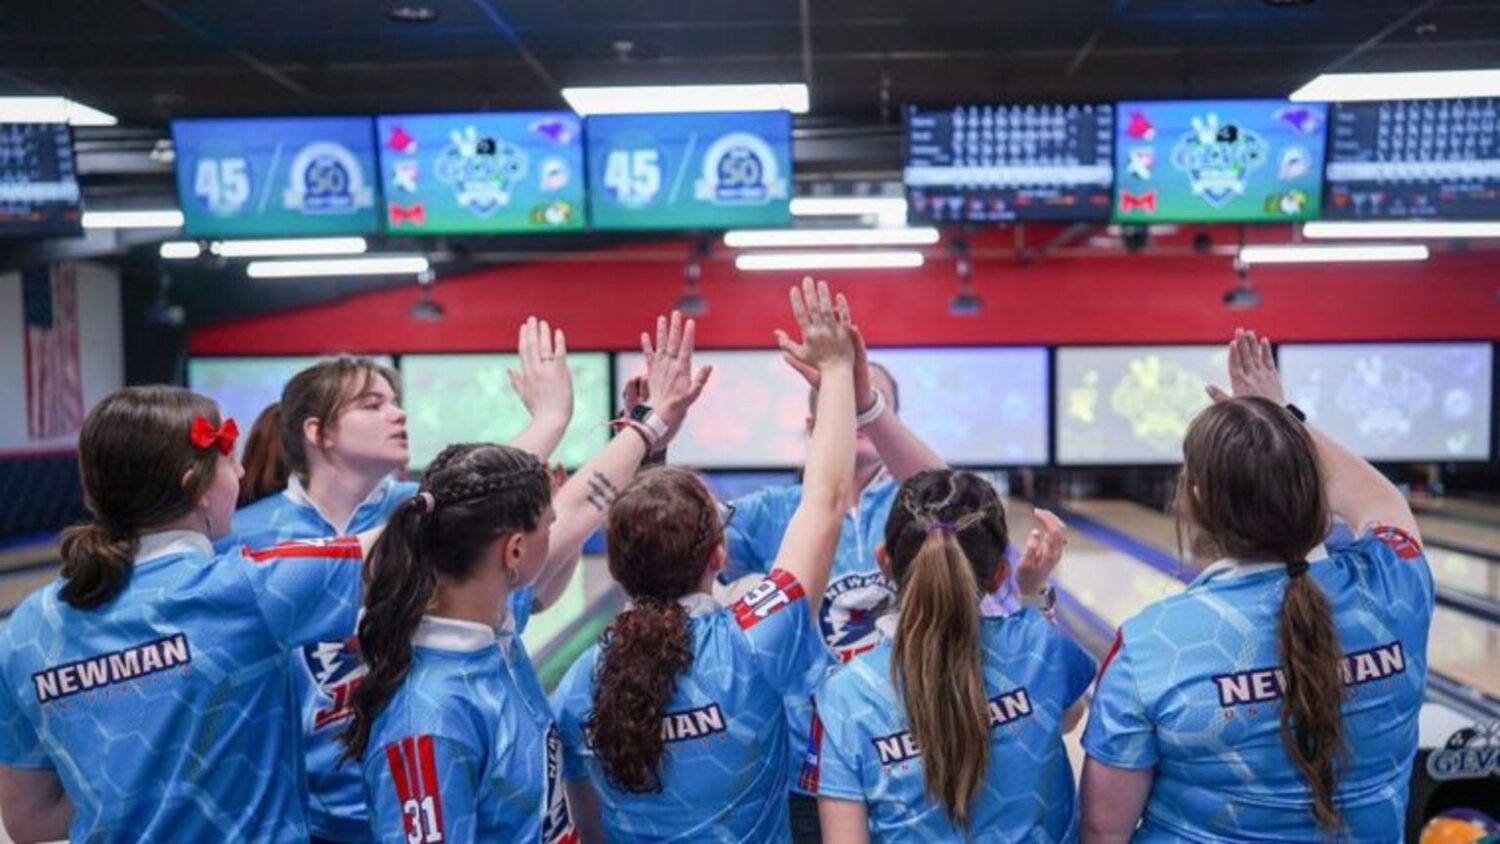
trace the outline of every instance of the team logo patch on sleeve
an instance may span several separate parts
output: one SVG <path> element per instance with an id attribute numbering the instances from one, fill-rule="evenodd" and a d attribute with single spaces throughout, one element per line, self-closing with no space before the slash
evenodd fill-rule
<path id="1" fill-rule="evenodd" d="M 1392 549 L 1400 560 L 1411 560 L 1417 558 L 1422 554 L 1422 548 L 1416 540 L 1404 531 L 1396 527 L 1387 525 L 1374 528 L 1373 533 L 1374 537 Z"/>
<path id="2" fill-rule="evenodd" d="M 283 542 L 261 550 L 253 550 L 246 546 L 242 550 L 246 557 L 255 563 L 265 563 L 283 559 L 308 558 L 338 558 L 359 560 L 363 558 L 363 551 L 357 537 L 347 536 L 334 538 L 299 540 Z"/>
<path id="3" fill-rule="evenodd" d="M 741 628 L 747 630 L 773 616 L 804 596 L 804 589 L 791 573 L 776 568 L 742 598 L 733 605 L 734 618 Z"/>
<path id="4" fill-rule="evenodd" d="M 386 752 L 393 783 L 400 806 L 407 840 L 415 842 L 441 842 L 446 840 L 432 735 L 422 735 L 408 738 L 387 745 Z"/>

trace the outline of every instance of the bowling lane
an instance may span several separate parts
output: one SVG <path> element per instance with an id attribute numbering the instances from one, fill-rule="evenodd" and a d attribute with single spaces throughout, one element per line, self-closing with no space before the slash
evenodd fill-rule
<path id="1" fill-rule="evenodd" d="M 1449 515 L 1500 526 L 1500 505 L 1488 503 L 1473 499 L 1453 496 L 1437 497 L 1415 494 L 1411 498 L 1413 506 L 1435 515 Z"/>
<path id="2" fill-rule="evenodd" d="M 1432 668 L 1500 698 L 1500 627 L 1441 605 L 1434 614 L 1429 652 Z M 1160 545 L 1162 537 L 1175 534 L 1174 518 L 1133 502 L 1117 501 L 1096 502 L 1072 501 L 1067 506 L 1113 529 L 1154 545 Z M 1435 582 L 1446 588 L 1468 591 L 1464 586 L 1479 572 L 1487 573 L 1493 567 L 1481 560 L 1439 556 L 1440 549 L 1429 549 Z M 1474 593 L 1494 596 L 1493 590 Z M 1490 590 L 1489 581 L 1482 581 L 1486 588 Z"/>
<path id="3" fill-rule="evenodd" d="M 1419 527 L 1425 540 L 1451 545 L 1456 548 L 1486 553 L 1500 557 L 1500 522 L 1492 526 L 1471 521 L 1419 513 L 1417 517 Z"/>

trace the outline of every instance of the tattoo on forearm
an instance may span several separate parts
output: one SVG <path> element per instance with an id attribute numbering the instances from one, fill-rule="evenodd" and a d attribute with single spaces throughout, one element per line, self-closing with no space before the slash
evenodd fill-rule
<path id="1" fill-rule="evenodd" d="M 618 488 L 605 476 L 596 470 L 588 480 L 589 494 L 586 501 L 598 511 L 603 512 L 615 499 L 618 495 Z"/>

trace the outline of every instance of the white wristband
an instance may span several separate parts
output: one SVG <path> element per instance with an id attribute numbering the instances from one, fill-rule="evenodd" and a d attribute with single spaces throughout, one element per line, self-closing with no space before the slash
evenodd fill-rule
<path id="1" fill-rule="evenodd" d="M 870 388 L 875 397 L 874 403 L 864 412 L 857 413 L 856 418 L 857 427 L 862 428 L 874 423 L 883 415 L 887 408 L 887 400 L 885 394 L 878 388 Z"/>
<path id="2" fill-rule="evenodd" d="M 670 427 L 666 421 L 653 410 L 640 420 L 635 420 L 647 433 L 651 448 L 655 449 L 663 440 L 666 436 Z"/>

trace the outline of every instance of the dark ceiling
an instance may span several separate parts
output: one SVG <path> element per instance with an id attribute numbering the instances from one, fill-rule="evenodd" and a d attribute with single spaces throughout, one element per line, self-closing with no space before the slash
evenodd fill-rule
<path id="1" fill-rule="evenodd" d="M 160 124 L 172 116 L 203 114 L 339 113 L 561 106 L 559 87 L 582 84 L 810 81 L 813 125 L 823 119 L 866 125 L 898 122 L 900 103 L 966 100 L 1112 100 L 1140 97 L 1284 95 L 1320 71 L 1336 65 L 1349 70 L 1500 66 L 1500 0 L 1321 0 L 1280 6 L 1261 0 L 771 0 L 757 3 L 721 0 L 186 0 L 8 0 L 0 10 L 0 92 L 64 94 L 117 115 L 127 124 Z M 387 18 L 388 8 L 424 4 L 440 13 L 433 24 L 401 24 Z"/>

